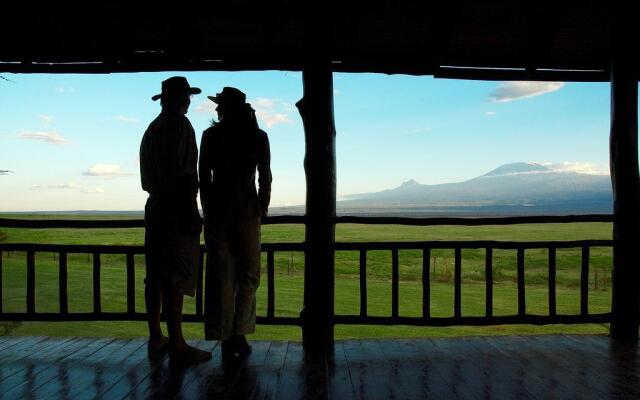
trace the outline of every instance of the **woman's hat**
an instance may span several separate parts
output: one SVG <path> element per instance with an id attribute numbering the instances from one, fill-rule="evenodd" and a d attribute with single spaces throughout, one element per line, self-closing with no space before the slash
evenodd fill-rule
<path id="1" fill-rule="evenodd" d="M 246 101 L 246 96 L 243 92 L 236 88 L 232 87 L 224 87 L 222 91 L 215 96 L 207 96 L 210 100 L 218 104 L 231 105 L 244 105 Z"/>

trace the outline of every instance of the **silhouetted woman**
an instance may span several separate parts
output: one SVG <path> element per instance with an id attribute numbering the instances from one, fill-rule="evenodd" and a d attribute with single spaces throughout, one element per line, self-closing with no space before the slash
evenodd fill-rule
<path id="1" fill-rule="evenodd" d="M 210 340 L 221 340 L 222 356 L 244 356 L 252 350 L 244 335 L 254 332 L 256 315 L 256 293 L 260 279 L 260 218 L 267 215 L 271 188 L 270 152 L 267 134 L 258 127 L 254 111 L 246 101 L 246 95 L 236 88 L 225 87 L 222 92 L 208 98 L 217 104 L 218 122 L 203 132 L 199 162 L 200 194 L 205 221 L 205 240 L 207 251 L 205 310 L 205 339 Z M 258 190 L 256 190 L 256 169 L 258 173 Z"/>

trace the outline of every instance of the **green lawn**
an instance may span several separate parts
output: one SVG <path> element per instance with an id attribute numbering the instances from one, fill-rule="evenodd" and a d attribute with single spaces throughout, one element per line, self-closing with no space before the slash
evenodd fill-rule
<path id="1" fill-rule="evenodd" d="M 611 223 L 579 223 L 575 224 L 532 224 L 512 226 L 468 227 L 443 226 L 432 227 L 337 225 L 336 241 L 500 240 L 534 241 L 543 240 L 611 239 Z M 606 333 L 609 327 L 596 324 L 563 326 L 559 325 L 539 327 L 526 325 L 475 327 L 422 328 L 402 326 L 383 327 L 361 326 L 336 326 L 336 338 L 439 336 L 568 332 L 585 333 Z M 5 242 L 53 243 L 62 244 L 143 244 L 143 228 L 127 229 L 45 229 L 41 230 L 3 229 L 7 236 Z M 24 323 L 12 333 L 22 335 L 43 334 L 52 335 L 133 337 L 146 335 L 146 325 L 141 322 L 84 322 L 80 323 Z M 303 270 L 303 254 L 296 252 L 280 252 L 275 254 L 276 268 L 276 315 L 296 316 L 302 308 Z M 369 315 L 389 316 L 391 312 L 391 255 L 389 251 L 373 251 L 368 253 L 367 263 Z M 453 316 L 453 250 L 434 250 L 431 254 L 430 276 L 432 281 L 431 310 L 433 316 Z M 516 252 L 512 250 L 494 250 L 494 315 L 515 314 L 517 306 L 516 275 Z M 359 314 L 359 253 L 342 251 L 336 253 L 336 313 L 341 314 Z M 560 249 L 557 255 L 558 314 L 575 314 L 579 312 L 580 249 Z M 462 316 L 480 315 L 484 314 L 484 250 L 463 250 Z M 399 251 L 400 261 L 400 315 L 420 316 L 422 292 L 420 283 L 422 267 L 421 251 Z M 527 250 L 525 260 L 527 313 L 547 314 L 547 250 Z M 124 255 L 102 255 L 102 305 L 104 311 L 126 311 L 126 264 Z M 590 312 L 610 312 L 611 294 L 610 276 L 611 264 L 611 248 L 595 248 L 591 250 L 589 304 Z M 5 312 L 20 312 L 25 310 L 26 278 L 24 253 L 3 253 L 3 307 Z M 87 312 L 92 310 L 92 262 L 89 255 L 71 255 L 68 259 L 70 312 Z M 55 313 L 58 309 L 58 276 L 56 255 L 49 253 L 36 253 L 36 311 Z M 301 242 L 304 236 L 303 225 L 270 225 L 263 227 L 263 242 Z M 263 339 L 298 339 L 302 336 L 298 327 L 259 326 L 255 337 Z M 136 308 L 144 311 L 143 291 L 144 256 L 136 256 Z M 266 278 L 258 292 L 258 315 L 266 315 Z M 200 324 L 184 324 L 188 337 L 201 337 L 203 333 Z M 185 312 L 194 312 L 194 301 L 190 299 L 185 302 Z"/>

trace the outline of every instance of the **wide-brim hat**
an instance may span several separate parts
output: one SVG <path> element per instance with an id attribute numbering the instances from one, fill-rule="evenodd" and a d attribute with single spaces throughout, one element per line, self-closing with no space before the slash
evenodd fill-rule
<path id="1" fill-rule="evenodd" d="M 166 95 L 176 95 L 180 94 L 185 93 L 189 95 L 199 94 L 202 92 L 200 88 L 195 87 L 191 87 L 185 77 L 175 76 L 162 81 L 162 93 L 152 96 L 152 100 L 155 101 L 161 98 Z"/>
<path id="2" fill-rule="evenodd" d="M 246 96 L 243 92 L 236 88 L 232 87 L 224 87 L 222 92 L 216 94 L 216 96 L 207 96 L 209 99 L 217 104 L 232 105 L 244 105 L 246 101 Z"/>

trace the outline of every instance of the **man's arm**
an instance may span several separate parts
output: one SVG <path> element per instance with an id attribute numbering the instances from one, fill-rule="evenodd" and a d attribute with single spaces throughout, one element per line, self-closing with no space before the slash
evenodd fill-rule
<path id="1" fill-rule="evenodd" d="M 270 201 L 272 177 L 270 167 L 270 148 L 267 134 L 263 131 L 260 131 L 260 143 L 258 161 L 257 167 L 259 176 L 258 177 L 258 194 L 261 210 L 261 215 L 266 217 Z"/>
<path id="2" fill-rule="evenodd" d="M 178 193 L 179 203 L 178 205 L 184 214 L 182 213 L 188 232 L 195 234 L 199 233 L 202 225 L 202 220 L 198 210 L 197 200 L 196 198 L 198 191 L 198 174 L 197 169 L 198 157 L 195 133 L 191 124 L 185 117 L 182 124 L 177 148 L 178 156 L 178 161 L 180 189 Z"/>
<path id="3" fill-rule="evenodd" d="M 178 178 L 179 186 L 179 193 L 186 195 L 195 197 L 197 195 L 198 187 L 197 164 L 198 158 L 196 141 L 195 140 L 195 133 L 190 123 L 186 117 L 182 117 L 179 121 L 176 148 L 167 150 L 174 151 L 176 155 L 177 167 L 176 177 Z"/>

